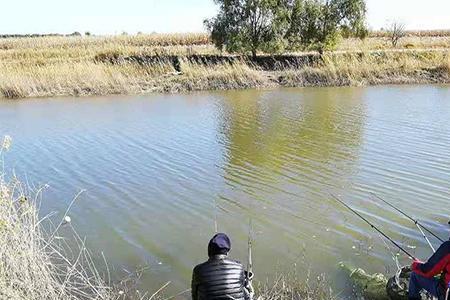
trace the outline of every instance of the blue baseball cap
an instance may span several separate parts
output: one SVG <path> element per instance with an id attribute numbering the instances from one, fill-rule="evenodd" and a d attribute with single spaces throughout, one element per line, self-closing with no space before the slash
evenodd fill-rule
<path id="1" fill-rule="evenodd" d="M 209 241 L 208 248 L 208 255 L 211 256 L 223 254 L 227 254 L 231 249 L 231 242 L 229 238 L 226 234 L 222 233 L 218 233 Z"/>

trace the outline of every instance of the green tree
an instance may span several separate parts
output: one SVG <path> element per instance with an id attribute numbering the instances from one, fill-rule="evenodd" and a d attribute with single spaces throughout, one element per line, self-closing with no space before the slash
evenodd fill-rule
<path id="1" fill-rule="evenodd" d="M 245 53 L 250 52 L 255 58 L 258 51 L 273 52 L 282 50 L 285 46 L 284 39 L 288 25 L 288 13 L 289 3 L 293 0 L 214 0 L 219 7 L 219 12 L 216 17 L 205 21 L 205 25 L 211 33 L 212 40 L 218 49 L 224 49 L 230 52 L 236 52 Z"/>
<path id="2" fill-rule="evenodd" d="M 301 48 L 314 49 L 321 51 L 334 48 L 340 36 L 341 30 L 345 30 L 350 34 L 361 37 L 367 34 L 367 30 L 365 24 L 366 6 L 364 0 L 295 0 L 292 6 L 290 18 L 290 26 L 286 37 L 289 41 L 292 48 L 297 49 Z"/>

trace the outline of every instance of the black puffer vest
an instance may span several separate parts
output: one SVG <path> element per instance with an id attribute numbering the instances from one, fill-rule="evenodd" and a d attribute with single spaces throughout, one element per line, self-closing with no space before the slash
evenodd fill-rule
<path id="1" fill-rule="evenodd" d="M 219 300 L 226 299 L 245 300 L 247 297 L 244 287 L 245 281 L 244 267 L 241 263 L 229 259 L 224 255 L 219 255 L 212 257 L 206 262 L 195 267 L 193 272 L 192 285 L 192 300 Z"/>

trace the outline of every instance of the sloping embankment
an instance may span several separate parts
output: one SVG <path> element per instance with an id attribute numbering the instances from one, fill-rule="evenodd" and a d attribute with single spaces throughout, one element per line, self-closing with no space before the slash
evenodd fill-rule
<path id="1" fill-rule="evenodd" d="M 250 57 L 244 56 L 215 55 L 161 56 L 137 54 L 131 55 L 123 55 L 117 52 L 100 54 L 88 59 L 75 59 L 68 61 L 57 60 L 9 64 L 0 66 L 0 97 L 11 98 L 100 95 L 115 94 L 139 94 L 153 92 L 178 92 L 198 90 L 217 90 L 251 88 L 266 88 L 282 86 L 295 87 L 318 86 L 344 86 L 390 84 L 441 83 L 450 83 L 450 53 L 448 49 L 432 50 L 377 51 L 369 52 L 332 52 L 321 55 L 313 54 Z"/>

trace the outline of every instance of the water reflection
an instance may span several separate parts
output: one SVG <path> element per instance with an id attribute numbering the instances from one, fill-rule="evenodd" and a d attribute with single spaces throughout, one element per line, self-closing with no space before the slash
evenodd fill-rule
<path id="1" fill-rule="evenodd" d="M 250 217 L 257 220 L 255 226 L 261 230 L 261 235 L 272 236 L 270 240 L 263 238 L 258 242 L 261 249 L 270 249 L 270 255 L 258 257 L 261 261 L 274 254 L 282 256 L 288 255 L 292 260 L 301 253 L 299 245 L 314 243 L 314 236 L 331 236 L 336 227 L 335 222 L 329 214 L 330 204 L 327 200 L 330 191 L 343 190 L 350 184 L 358 160 L 364 134 L 365 114 L 365 104 L 361 99 L 365 90 L 355 91 L 333 89 L 317 90 L 306 90 L 258 91 L 231 92 L 223 96 L 218 106 L 221 112 L 219 142 L 224 148 L 224 179 L 228 188 L 221 193 L 219 204 L 226 209 L 223 218 L 230 218 L 230 212 L 243 222 Z M 336 239 L 328 237 L 331 248 Z"/>
<path id="2" fill-rule="evenodd" d="M 337 97 L 331 89 L 320 92 L 307 90 L 303 93 L 286 90 L 282 92 L 273 92 L 249 91 L 228 95 L 220 104 L 222 111 L 222 121 L 220 142 L 226 150 L 227 163 L 225 167 L 226 177 L 232 187 L 235 179 L 246 174 L 239 171 L 250 169 L 248 175 L 255 175 L 261 179 L 262 183 L 269 183 L 280 176 L 284 176 L 288 179 L 294 179 L 289 175 L 292 168 L 303 171 L 310 174 L 298 174 L 301 172 L 293 172 L 294 175 L 303 175 L 307 179 L 322 174 L 335 174 L 325 164 L 341 167 L 357 160 L 362 139 L 364 122 L 364 103 L 360 101 L 360 95 L 353 93 L 342 93 Z"/>

